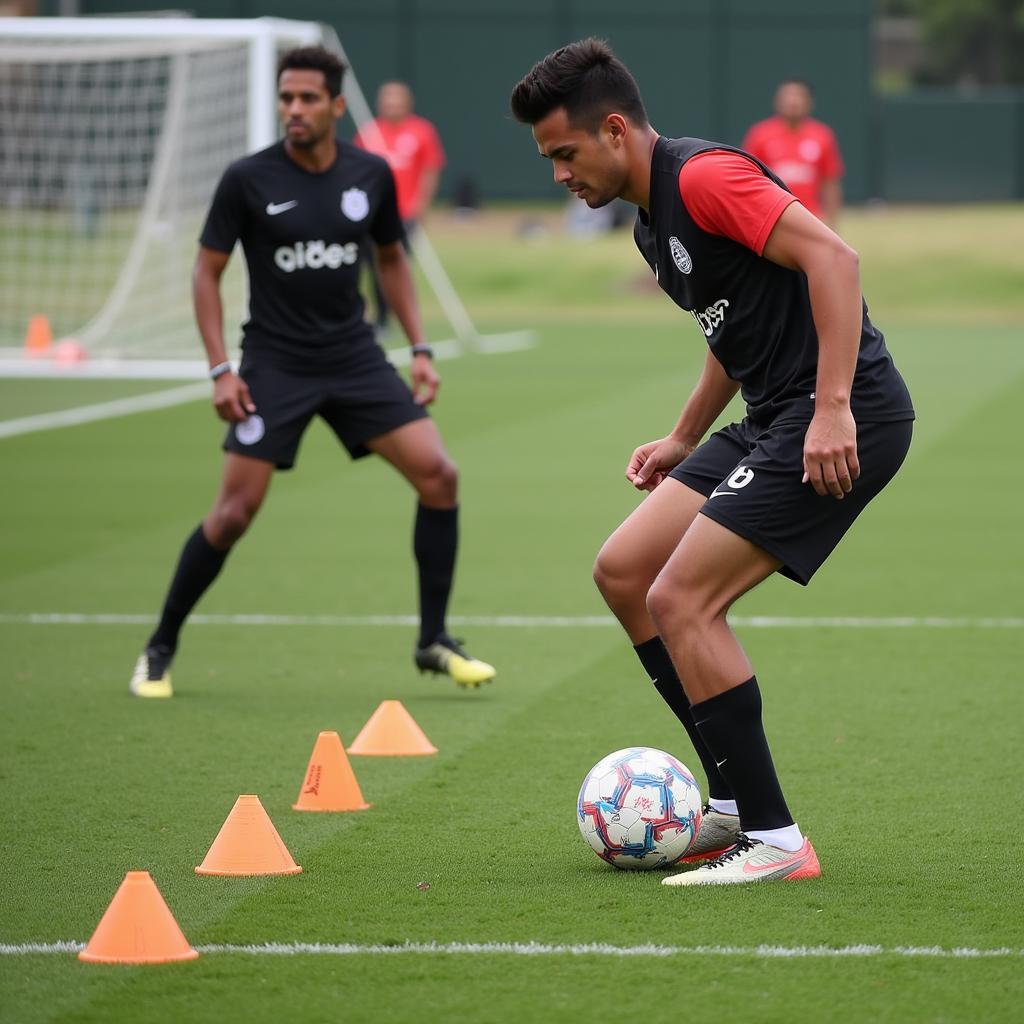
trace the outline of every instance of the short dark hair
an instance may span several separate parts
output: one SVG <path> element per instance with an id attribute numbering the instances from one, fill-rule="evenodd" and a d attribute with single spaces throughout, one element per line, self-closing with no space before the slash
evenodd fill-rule
<path id="1" fill-rule="evenodd" d="M 629 70 L 615 55 L 605 41 L 590 37 L 573 43 L 555 51 L 536 63 L 515 87 L 511 96 L 512 115 L 520 122 L 533 125 L 546 117 L 555 109 L 564 107 L 572 124 L 592 132 L 596 130 L 604 117 L 613 112 L 621 113 L 637 125 L 647 125 L 648 118 L 637 84 Z"/>
<path id="2" fill-rule="evenodd" d="M 347 67 L 337 56 L 321 46 L 311 46 L 289 50 L 281 56 L 278 65 L 278 80 L 285 70 L 308 70 L 319 71 L 323 74 L 325 86 L 332 99 L 341 93 L 343 77 Z"/>

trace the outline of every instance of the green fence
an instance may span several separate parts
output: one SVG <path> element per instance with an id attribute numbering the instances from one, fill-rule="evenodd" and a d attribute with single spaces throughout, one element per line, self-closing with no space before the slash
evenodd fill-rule
<path id="1" fill-rule="evenodd" d="M 890 201 L 921 201 L 925 202 L 1024 199 L 1024 90 L 988 90 L 970 97 L 944 90 L 927 90 L 881 100 L 878 104 L 872 171 L 872 193 Z"/>
<path id="2" fill-rule="evenodd" d="M 484 198 L 547 198 L 561 195 L 550 179 L 550 167 L 536 156 L 528 129 L 513 122 L 508 112 L 509 90 L 534 61 L 568 41 L 588 35 L 604 36 L 636 73 L 654 125 L 666 135 L 695 135 L 738 144 L 749 124 L 769 114 L 775 84 L 783 77 L 804 77 L 815 86 L 818 115 L 837 131 L 847 170 L 844 186 L 848 199 L 945 200 L 1024 198 L 1024 102 L 1018 94 L 964 99 L 941 93 L 874 100 L 871 95 L 871 0 L 709 0 L 465 0 L 294 0 L 286 9 L 263 0 L 196 0 L 195 14 L 212 17 L 282 16 L 327 22 L 340 34 L 364 90 L 372 97 L 379 82 L 394 77 L 408 81 L 416 93 L 419 111 L 437 124 L 450 160 L 441 188 L 448 196 L 461 179 L 475 180 Z M 84 15 L 162 8 L 161 0 L 80 0 Z M 58 0 L 42 0 L 41 13 L 55 14 Z"/>

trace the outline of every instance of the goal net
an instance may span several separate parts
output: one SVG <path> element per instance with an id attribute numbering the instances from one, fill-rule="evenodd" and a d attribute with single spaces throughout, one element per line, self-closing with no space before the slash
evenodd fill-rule
<path id="1" fill-rule="evenodd" d="M 222 22 L 203 23 L 182 19 L 0 19 L 0 178 L 4 183 L 0 208 L 0 347 L 21 347 L 29 323 L 44 317 L 52 337 L 72 339 L 92 356 L 138 359 L 197 357 L 197 340 L 191 317 L 190 271 L 202 218 L 216 182 L 228 162 L 273 138 L 273 91 L 257 94 L 267 107 L 266 116 L 253 105 L 257 71 L 271 78 L 276 47 L 318 40 L 317 26 L 249 25 L 247 33 Z M 225 281 L 226 318 L 242 314 L 242 275 L 238 267 Z"/>

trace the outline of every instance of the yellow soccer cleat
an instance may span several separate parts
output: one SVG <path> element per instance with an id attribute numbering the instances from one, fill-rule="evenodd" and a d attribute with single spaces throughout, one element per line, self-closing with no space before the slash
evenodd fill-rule
<path id="1" fill-rule="evenodd" d="M 428 671 L 438 674 L 446 674 L 460 686 L 477 688 L 483 683 L 491 681 L 496 674 L 496 669 L 487 663 L 473 657 L 461 646 L 462 642 L 451 638 L 446 635 L 440 635 L 434 642 L 423 648 L 417 648 L 414 654 L 414 660 L 421 673 Z"/>
<path id="2" fill-rule="evenodd" d="M 137 661 L 129 686 L 130 692 L 137 697 L 166 699 L 172 697 L 173 693 L 170 672 L 172 653 L 161 647 L 151 647 L 144 651 Z"/>

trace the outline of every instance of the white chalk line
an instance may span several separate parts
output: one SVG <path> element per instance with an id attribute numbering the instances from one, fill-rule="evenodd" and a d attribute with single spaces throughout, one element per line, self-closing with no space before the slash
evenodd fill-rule
<path id="1" fill-rule="evenodd" d="M 0 439 L 171 407 L 211 395 L 209 380 L 195 380 L 206 376 L 206 362 L 190 361 L 139 361 L 97 360 L 94 365 L 87 362 L 65 366 L 37 361 L 19 359 L 7 364 L 0 360 L 0 377 L 7 376 L 66 379 L 188 379 L 194 382 L 183 386 L 111 401 L 13 419 L 0 422 Z M 536 344 L 536 331 L 517 331 L 500 334 L 484 335 L 477 339 L 473 351 L 485 355 L 519 352 Z M 455 339 L 446 339 L 433 345 L 436 359 L 459 358 L 465 351 Z M 387 350 L 388 359 L 396 365 L 407 365 L 410 359 L 409 347 Z"/>
<path id="2" fill-rule="evenodd" d="M 195 949 L 203 954 L 229 954 L 259 956 L 295 956 L 304 955 L 337 956 L 452 955 L 571 956 L 666 958 L 699 956 L 774 959 L 912 958 L 927 959 L 1014 959 L 1024 957 L 1024 949 L 1006 947 L 990 948 L 923 946 L 890 946 L 863 944 L 842 946 L 784 946 L 768 945 L 746 946 L 712 945 L 681 946 L 655 945 L 620 946 L 602 943 L 570 944 L 549 944 L 537 942 L 496 942 L 466 943 L 410 942 L 382 945 L 367 944 L 290 942 L 286 943 L 196 945 Z M 74 955 L 86 946 L 82 942 L 62 941 L 50 943 L 0 944 L 0 956 Z"/>
<path id="3" fill-rule="evenodd" d="M 201 382 L 111 401 L 14 419 L 0 422 L 0 439 L 24 434 L 77 425 L 170 407 L 196 400 L 211 393 L 209 382 Z"/>
<path id="4" fill-rule="evenodd" d="M 758 629 L 795 629 L 818 628 L 854 629 L 1005 629 L 1014 630 L 1024 628 L 1024 617 L 947 617 L 925 616 L 868 617 L 838 616 L 800 617 L 769 616 L 734 616 L 728 621 L 736 627 Z M 419 618 L 413 615 L 367 615 L 363 616 L 260 614 L 195 614 L 188 621 L 195 625 L 354 627 L 406 627 L 419 625 Z M 613 616 L 473 615 L 448 617 L 449 624 L 459 627 L 535 628 L 609 628 L 618 625 Z M 33 613 L 0 613 L 0 624 L 39 625 L 148 625 L 157 621 L 154 614 L 37 612 Z"/>

